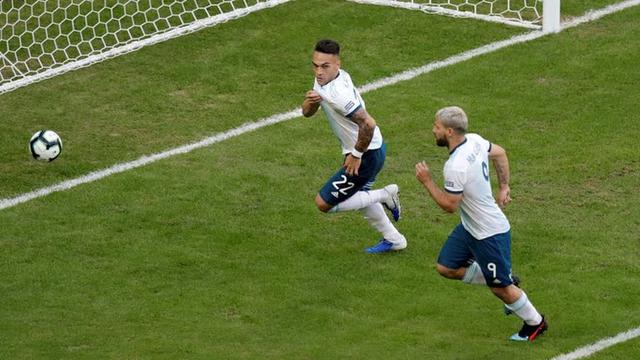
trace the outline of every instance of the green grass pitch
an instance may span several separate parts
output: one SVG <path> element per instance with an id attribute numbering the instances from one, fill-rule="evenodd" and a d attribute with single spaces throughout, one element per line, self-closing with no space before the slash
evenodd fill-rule
<path id="1" fill-rule="evenodd" d="M 635 7 L 564 32 L 508 48 L 365 94 L 368 110 L 377 119 L 390 150 L 377 184 L 399 183 L 405 212 L 398 226 L 410 241 L 406 252 L 372 257 L 362 251 L 378 239 L 359 213 L 321 215 L 312 202 L 317 190 L 340 164 L 339 148 L 322 114 L 291 120 L 202 149 L 0 211 L 0 359 L 547 359 L 640 325 L 640 197 L 639 96 L 640 8 Z M 310 57 L 313 43 L 321 37 L 333 37 L 343 44 L 343 66 L 359 85 L 524 32 L 495 24 L 333 0 L 299 0 L 8 93 L 0 96 L 0 198 L 6 198 L 186 143 L 299 106 L 313 79 Z M 507 149 L 511 163 L 513 201 L 506 211 L 513 228 L 513 265 L 533 303 L 549 318 L 550 331 L 532 344 L 510 343 L 506 338 L 520 327 L 518 319 L 503 317 L 500 302 L 485 289 L 443 279 L 433 269 L 441 243 L 460 218 L 441 212 L 415 180 L 413 165 L 424 158 L 432 167 L 439 184 L 446 151 L 435 146 L 431 132 L 434 111 L 450 103 L 462 106 L 469 113 L 471 129 Z M 31 134 L 41 128 L 55 129 L 66 144 L 61 157 L 48 165 L 31 160 L 26 145 Z M 640 340 L 636 339 L 595 354 L 590 359 L 633 359 L 640 351 Z M 563 7 L 569 17 L 615 1 L 565 1 Z"/>

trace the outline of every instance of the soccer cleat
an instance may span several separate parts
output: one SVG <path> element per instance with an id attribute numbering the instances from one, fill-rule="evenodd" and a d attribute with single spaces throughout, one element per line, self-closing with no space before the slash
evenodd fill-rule
<path id="1" fill-rule="evenodd" d="M 384 187 L 384 189 L 389 195 L 389 199 L 382 203 L 392 214 L 393 218 L 396 223 L 400 219 L 401 213 L 401 206 L 399 198 L 399 186 L 395 184 L 391 184 Z"/>
<path id="2" fill-rule="evenodd" d="M 534 341 L 537 336 L 541 335 L 548 329 L 548 325 L 543 314 L 542 316 L 542 321 L 537 325 L 529 325 L 525 323 L 519 332 L 514 334 L 510 338 L 510 340 L 517 341 Z"/>
<path id="3" fill-rule="evenodd" d="M 520 287 L 520 278 L 516 275 L 512 274 L 511 276 L 513 283 L 516 287 Z M 503 311 L 506 316 L 513 314 L 513 311 L 506 306 L 506 304 L 504 304 L 503 307 Z"/>
<path id="4" fill-rule="evenodd" d="M 365 251 L 372 254 L 385 253 L 393 251 L 397 251 L 402 250 L 407 246 L 406 240 L 403 235 L 401 242 L 397 243 L 393 243 L 385 239 L 381 239 L 379 243 L 371 247 L 366 248 Z"/>

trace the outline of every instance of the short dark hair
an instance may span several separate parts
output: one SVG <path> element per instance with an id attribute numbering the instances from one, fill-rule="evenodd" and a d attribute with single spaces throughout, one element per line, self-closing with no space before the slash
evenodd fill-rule
<path id="1" fill-rule="evenodd" d="M 322 39 L 317 42 L 315 46 L 315 51 L 327 54 L 338 55 L 339 55 L 340 51 L 340 46 L 336 41 L 329 39 Z"/>

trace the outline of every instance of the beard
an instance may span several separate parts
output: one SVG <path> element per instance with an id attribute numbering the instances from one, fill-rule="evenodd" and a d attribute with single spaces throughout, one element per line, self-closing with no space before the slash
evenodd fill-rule
<path id="1" fill-rule="evenodd" d="M 448 139 L 445 137 L 441 138 L 437 138 L 436 136 L 436 145 L 442 147 L 448 147 L 449 143 Z"/>

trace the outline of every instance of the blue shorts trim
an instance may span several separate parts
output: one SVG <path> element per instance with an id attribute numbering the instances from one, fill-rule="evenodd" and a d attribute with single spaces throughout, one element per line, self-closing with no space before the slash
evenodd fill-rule
<path id="1" fill-rule="evenodd" d="M 346 173 L 344 168 L 340 168 L 323 186 L 318 193 L 326 203 L 334 206 L 347 199 L 357 192 L 363 190 L 371 190 L 377 175 L 383 167 L 386 157 L 386 145 L 384 142 L 379 149 L 369 150 L 363 154 L 361 164 L 358 175 L 351 176 Z"/>
<path id="2" fill-rule="evenodd" d="M 451 233 L 442 248 L 438 258 L 438 264 L 442 265 L 451 269 L 458 269 L 467 265 L 470 260 L 474 260 L 479 264 L 485 278 L 489 287 L 505 287 L 511 285 L 513 282 L 511 275 L 511 231 L 499 234 L 480 240 L 475 239 L 460 223 Z"/>

